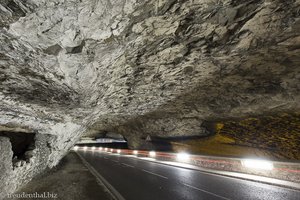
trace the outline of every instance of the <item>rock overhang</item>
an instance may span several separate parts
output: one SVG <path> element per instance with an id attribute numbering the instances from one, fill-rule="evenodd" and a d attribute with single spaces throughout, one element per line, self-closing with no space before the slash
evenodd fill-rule
<path id="1" fill-rule="evenodd" d="M 300 72 L 299 43 L 299 1 L 266 1 L 260 0 L 250 1 L 216 1 L 212 0 L 198 1 L 83 1 L 41 1 L 29 0 L 24 2 L 14 1 L 1 1 L 0 60 L 1 99 L 0 112 L 0 125 L 12 124 L 16 127 L 26 127 L 40 134 L 52 135 L 58 138 L 51 142 L 53 151 L 52 160 L 56 160 L 67 151 L 82 134 L 89 134 L 102 131 L 111 131 L 123 134 L 135 148 L 140 142 L 139 138 L 149 135 L 159 136 L 206 135 L 210 131 L 205 125 L 206 121 L 258 115 L 271 112 L 279 112 L 299 109 Z"/>

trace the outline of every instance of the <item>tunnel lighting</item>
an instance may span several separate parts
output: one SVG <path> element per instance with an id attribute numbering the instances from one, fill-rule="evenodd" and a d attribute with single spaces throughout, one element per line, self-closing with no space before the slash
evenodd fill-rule
<path id="1" fill-rule="evenodd" d="M 156 156 L 156 152 L 152 151 L 150 151 L 149 154 L 150 157 L 155 157 Z"/>
<path id="2" fill-rule="evenodd" d="M 83 150 L 87 150 L 87 148 L 89 147 L 85 146 L 84 145 Z"/>
<path id="3" fill-rule="evenodd" d="M 72 148 L 76 151 L 77 151 L 79 147 L 78 146 L 74 146 L 74 148 Z"/>
<path id="4" fill-rule="evenodd" d="M 121 152 L 120 148 L 119 150 L 118 148 L 117 153 L 120 154 Z"/>
<path id="5" fill-rule="evenodd" d="M 101 152 L 103 148 L 101 147 L 99 147 L 99 149 Z"/>
<path id="6" fill-rule="evenodd" d="M 109 149 L 106 148 L 103 150 L 107 151 Z"/>
<path id="7" fill-rule="evenodd" d="M 177 156 L 177 160 L 180 161 L 188 161 L 190 159 L 190 155 L 186 153 L 178 153 Z"/>
<path id="8" fill-rule="evenodd" d="M 133 152 L 134 155 L 137 155 L 138 153 L 137 149 L 136 151 L 135 149 Z"/>
<path id="9" fill-rule="evenodd" d="M 243 160 L 242 163 L 243 166 L 249 168 L 257 169 L 268 170 L 272 170 L 273 168 L 273 163 L 269 161 L 265 160 L 259 160 L 249 159 L 245 159 L 247 160 Z"/>
<path id="10" fill-rule="evenodd" d="M 90 148 L 93 150 L 94 150 L 97 148 L 95 147 Z"/>

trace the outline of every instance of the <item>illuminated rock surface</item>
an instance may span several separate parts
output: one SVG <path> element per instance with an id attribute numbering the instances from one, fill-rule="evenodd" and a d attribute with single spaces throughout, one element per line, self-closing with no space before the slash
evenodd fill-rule
<path id="1" fill-rule="evenodd" d="M 143 146 L 143 138 L 147 136 L 177 136 L 206 135 L 210 132 L 203 122 L 212 121 L 293 110 L 299 110 L 300 72 L 300 30 L 300 0 L 279 1 L 275 0 L 221 0 L 178 1 L 173 0 L 147 1 L 129 0 L 125 1 L 111 0 L 91 0 L 87 1 L 69 0 L 28 0 L 24 1 L 0 0 L 0 7 L 0 129 L 4 134 L 11 133 L 13 138 L 20 134 L 35 134 L 33 142 L 24 144 L 28 150 L 15 161 L 9 161 L 13 154 L 8 139 L 1 139 L 1 159 L 6 161 L 1 166 L 0 185 L 1 191 L 11 192 L 45 168 L 54 166 L 82 134 L 95 134 L 106 131 L 120 133 L 126 137 L 131 147 Z M 25 161 L 16 165 L 20 160 Z"/>

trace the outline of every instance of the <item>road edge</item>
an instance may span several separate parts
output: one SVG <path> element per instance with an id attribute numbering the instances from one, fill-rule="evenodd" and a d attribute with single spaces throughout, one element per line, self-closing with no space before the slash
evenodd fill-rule
<path id="1" fill-rule="evenodd" d="M 91 172 L 92 175 L 94 175 L 98 183 L 99 184 L 105 188 L 110 194 L 113 198 L 113 199 L 120 200 L 125 200 L 125 199 L 110 183 L 102 176 L 97 172 L 93 166 L 92 166 L 85 160 L 83 156 L 76 152 L 75 152 L 78 156 L 87 169 Z"/>

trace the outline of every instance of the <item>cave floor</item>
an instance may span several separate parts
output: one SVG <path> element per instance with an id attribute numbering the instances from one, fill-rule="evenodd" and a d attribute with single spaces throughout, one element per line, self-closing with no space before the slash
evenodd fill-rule
<path id="1" fill-rule="evenodd" d="M 105 188 L 98 184 L 95 178 L 82 163 L 79 157 L 73 152 L 71 152 L 64 157 L 61 161 L 59 165 L 53 169 L 49 170 L 48 172 L 37 177 L 30 182 L 24 187 L 14 194 L 35 194 L 33 193 L 41 194 L 46 193 L 44 194 L 51 198 L 45 198 L 48 199 L 77 200 L 89 199 L 90 200 L 111 200 L 112 198 Z M 30 197 L 25 199 L 31 199 Z"/>

